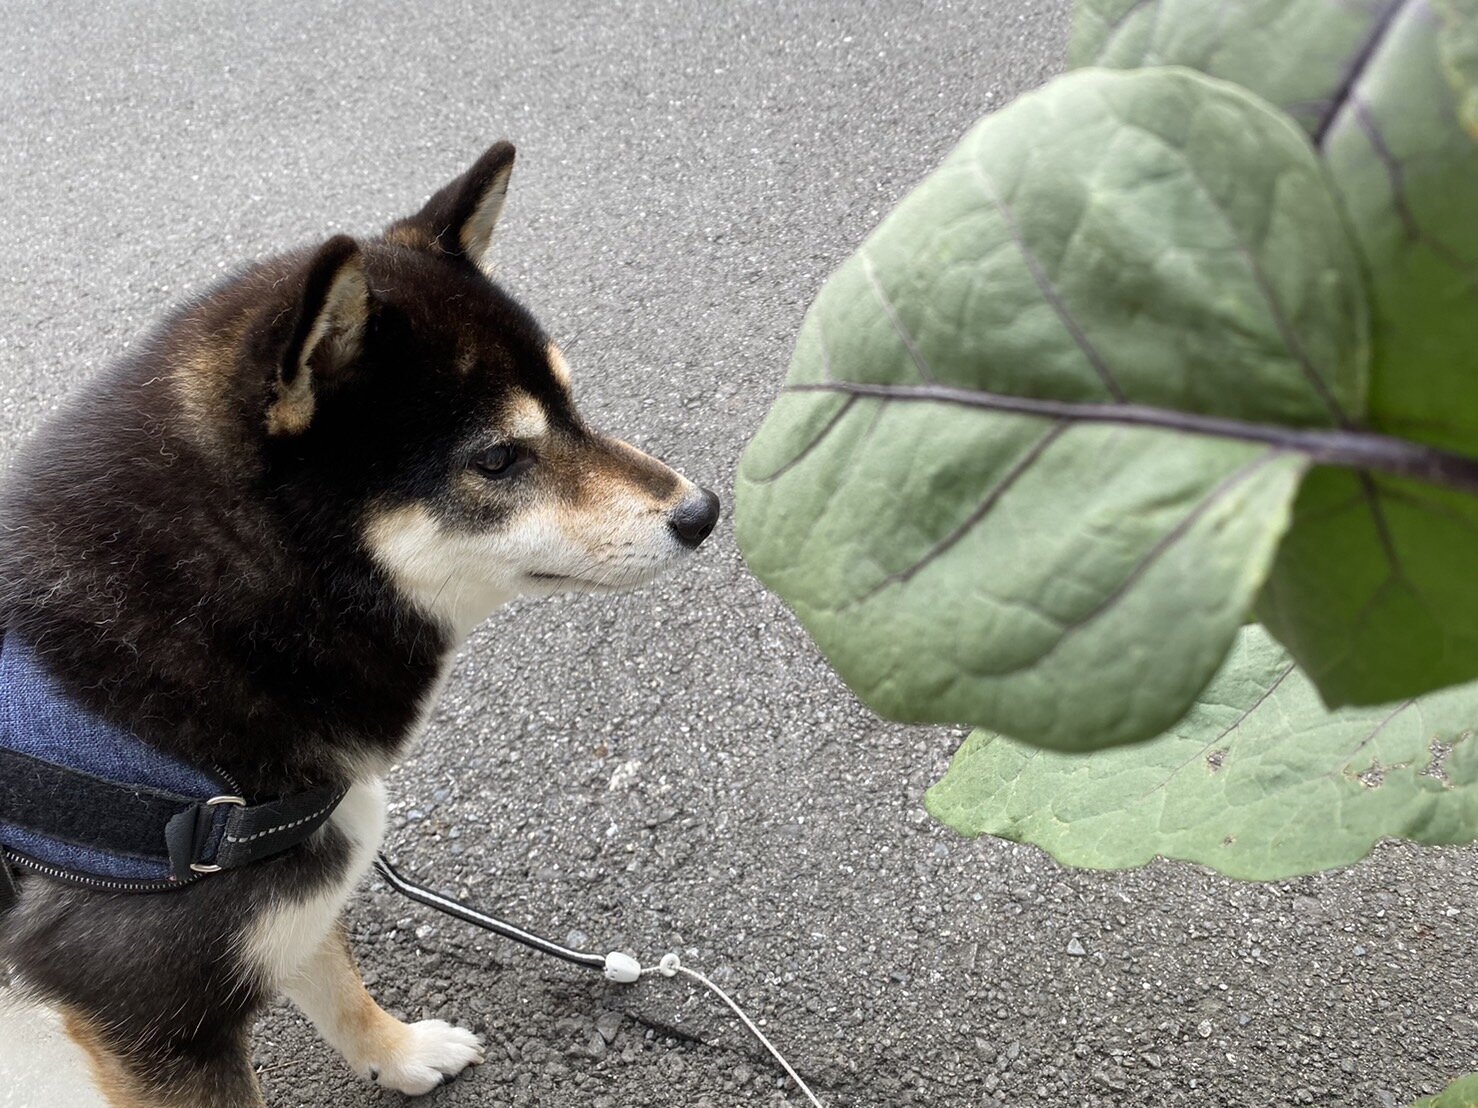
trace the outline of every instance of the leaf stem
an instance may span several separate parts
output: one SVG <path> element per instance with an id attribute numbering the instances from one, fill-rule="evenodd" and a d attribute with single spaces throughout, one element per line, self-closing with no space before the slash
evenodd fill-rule
<path id="1" fill-rule="evenodd" d="M 1018 397 L 942 385 L 884 385 L 838 382 L 786 386 L 785 392 L 825 392 L 877 399 L 885 402 L 936 403 L 1081 423 L 1102 423 L 1150 427 L 1203 436 L 1260 443 L 1303 454 L 1317 464 L 1386 473 L 1478 496 L 1478 459 L 1378 433 L 1340 429 L 1312 429 L 1263 424 L 1135 404 L 1077 402 Z"/>

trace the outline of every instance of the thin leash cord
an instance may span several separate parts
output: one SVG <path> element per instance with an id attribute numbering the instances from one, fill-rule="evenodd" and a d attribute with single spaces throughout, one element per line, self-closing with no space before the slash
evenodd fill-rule
<path id="1" fill-rule="evenodd" d="M 399 873 L 383 852 L 375 858 L 375 868 L 391 887 L 409 899 L 466 922 L 570 963 L 597 970 L 605 970 L 607 960 L 599 955 L 572 950 L 412 882 Z"/>
<path id="2" fill-rule="evenodd" d="M 825 1108 L 806 1083 L 764 1033 L 723 989 L 700 972 L 682 965 L 676 953 L 667 953 L 657 966 L 643 968 L 642 976 L 659 973 L 668 978 L 680 973 L 709 989 L 727 1005 L 754 1036 L 770 1053 L 794 1083 L 816 1108 Z"/>
<path id="3" fill-rule="evenodd" d="M 676 953 L 667 953 L 656 966 L 642 967 L 629 956 L 615 951 L 605 956 L 573 950 L 415 883 L 401 875 L 382 851 L 375 858 L 375 868 L 391 887 L 409 899 L 475 926 L 573 964 L 603 972 L 607 979 L 617 983 L 628 984 L 655 973 L 670 978 L 680 974 L 707 988 L 730 1008 L 746 1028 L 766 1049 L 815 1108 L 825 1107 L 778 1049 L 737 1003 L 719 986 L 701 973 L 683 965 Z"/>

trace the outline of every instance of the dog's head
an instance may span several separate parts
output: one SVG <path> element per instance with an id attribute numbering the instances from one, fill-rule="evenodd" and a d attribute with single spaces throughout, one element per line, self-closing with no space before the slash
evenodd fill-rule
<path id="1" fill-rule="evenodd" d="M 648 581 L 704 541 L 718 520 L 719 501 L 660 461 L 587 425 L 574 405 L 570 369 L 556 346 L 526 311 L 489 278 L 489 253 L 513 168 L 514 148 L 501 142 L 412 216 L 393 224 L 378 240 L 331 239 L 318 248 L 248 273 L 226 297 L 257 300 L 232 342 L 252 384 L 230 397 L 230 408 L 253 424 L 251 451 L 266 459 L 263 473 L 272 497 L 300 517 L 349 529 L 405 599 L 452 630 L 463 634 L 499 605 L 520 594 L 625 588 Z M 178 378 L 185 400 L 199 408 L 219 404 L 199 381 L 199 367 L 185 364 Z"/>

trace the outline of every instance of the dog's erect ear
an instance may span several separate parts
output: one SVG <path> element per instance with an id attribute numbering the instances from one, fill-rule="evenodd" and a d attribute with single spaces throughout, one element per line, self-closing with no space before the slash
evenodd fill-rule
<path id="1" fill-rule="evenodd" d="M 385 234 L 389 241 L 464 257 L 485 273 L 491 273 L 490 248 L 495 227 L 502 213 L 515 157 L 515 147 L 506 141 L 500 141 L 487 150 L 470 169 L 437 192 L 418 213 L 391 226 Z"/>
<path id="2" fill-rule="evenodd" d="M 352 238 L 339 234 L 324 244 L 309 262 L 293 328 L 279 363 L 274 395 L 267 411 L 267 430 L 271 435 L 294 435 L 305 431 L 312 419 L 320 390 L 333 384 L 360 356 L 370 308 L 369 292 L 359 247 Z"/>

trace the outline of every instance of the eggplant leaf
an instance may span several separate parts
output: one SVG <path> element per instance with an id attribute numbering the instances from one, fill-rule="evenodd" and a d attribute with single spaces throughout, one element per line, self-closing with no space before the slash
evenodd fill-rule
<path id="1" fill-rule="evenodd" d="M 1349 864 L 1365 856 L 1380 839 L 1398 837 L 1430 844 L 1467 843 L 1478 836 L 1478 683 L 1390 705 L 1329 711 L 1288 653 L 1259 626 L 1244 628 L 1225 666 L 1184 719 L 1150 742 L 1082 756 L 1043 751 L 985 732 L 972 733 L 926 801 L 932 814 L 963 835 L 989 834 L 1042 847 L 1067 865 L 1092 868 L 1133 868 L 1160 856 L 1199 862 L 1237 878 L 1278 879 Z"/>
<path id="2" fill-rule="evenodd" d="M 1372 303 L 1372 354 L 1369 404 L 1358 420 L 1377 431 L 1469 455 L 1478 454 L 1478 219 L 1474 219 L 1474 181 L 1478 179 L 1478 0 L 1089 0 L 1079 5 L 1071 54 L 1077 63 L 1119 67 L 1185 65 L 1243 85 L 1299 119 L 1326 161 L 1365 263 Z M 1478 539 L 1478 504 L 1371 477 L 1323 473 L 1311 479 L 1296 503 L 1292 527 L 1257 612 L 1307 669 L 1329 704 L 1376 703 L 1437 688 L 1478 675 L 1478 576 L 1457 553 Z"/>
<path id="3" fill-rule="evenodd" d="M 978 723 L 1041 744 L 1075 750 L 1148 738 L 1178 720 L 1219 667 L 1268 571 L 1300 480 L 1313 459 L 1305 432 L 1339 428 L 1366 405 L 1365 300 L 1355 253 L 1317 157 L 1292 121 L 1241 90 L 1181 69 L 1072 73 L 983 121 L 829 281 L 806 317 L 785 391 L 747 452 L 739 474 L 740 544 L 757 575 L 789 601 L 842 675 L 874 709 L 898 719 Z"/>
<path id="4" fill-rule="evenodd" d="M 1409 1108 L 1478 1108 L 1478 1075 L 1468 1075 L 1454 1080 L 1444 1091 L 1433 1097 L 1424 1098 L 1413 1103 Z"/>

